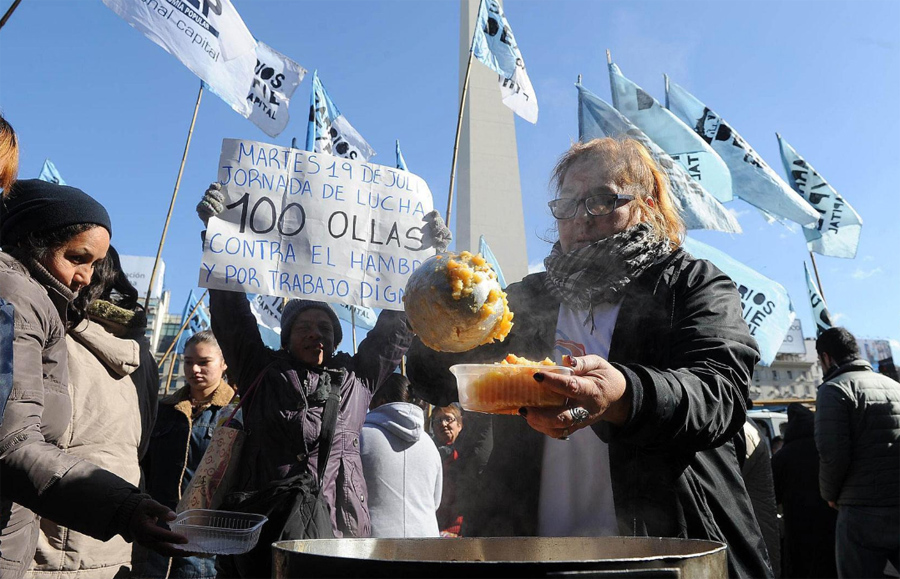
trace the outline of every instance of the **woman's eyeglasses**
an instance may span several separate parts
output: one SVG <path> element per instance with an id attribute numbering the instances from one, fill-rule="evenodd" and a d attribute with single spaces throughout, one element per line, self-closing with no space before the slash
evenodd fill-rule
<path id="1" fill-rule="evenodd" d="M 559 219 L 570 219 L 575 217 L 578 211 L 579 206 L 583 203 L 587 212 L 591 215 L 596 216 L 601 216 L 608 215 L 617 208 L 635 199 L 635 195 L 604 193 L 591 196 L 584 199 L 562 198 L 556 199 L 548 203 L 554 218 Z"/>
<path id="2" fill-rule="evenodd" d="M 445 416 L 440 418 L 435 417 L 432 421 L 432 424 L 439 424 L 443 426 L 447 426 L 456 422 L 458 420 L 452 416 Z"/>

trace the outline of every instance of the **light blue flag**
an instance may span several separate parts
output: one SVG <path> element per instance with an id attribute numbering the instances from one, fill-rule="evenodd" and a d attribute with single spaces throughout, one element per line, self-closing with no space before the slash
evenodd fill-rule
<path id="1" fill-rule="evenodd" d="M 501 288 L 505 290 L 507 285 L 498 261 L 488 245 L 483 235 L 481 235 L 479 241 L 479 249 L 478 251 L 486 261 L 490 264 L 497 276 L 498 282 Z"/>
<path id="2" fill-rule="evenodd" d="M 737 233 L 742 231 L 735 217 L 698 183 L 691 178 L 686 171 L 646 135 L 613 107 L 577 83 L 579 94 L 579 137 L 582 142 L 596 138 L 625 136 L 636 140 L 645 146 L 669 178 L 673 201 L 684 221 L 686 229 L 706 229 Z"/>
<path id="3" fill-rule="evenodd" d="M 473 37 L 472 48 L 475 58 L 498 73 L 502 102 L 522 118 L 532 123 L 536 123 L 538 118 L 538 104 L 534 90 L 525 68 L 523 59 L 510 26 L 505 16 L 501 4 L 496 0 L 481 0 Z"/>
<path id="4" fill-rule="evenodd" d="M 802 225 L 812 225 L 819 219 L 819 213 L 779 177 L 743 138 L 716 113 L 678 85 L 670 82 L 667 89 L 667 107 L 686 124 L 694 129 L 720 155 L 731 171 L 734 194 L 745 201 L 775 216 L 787 219 Z"/>
<path id="5" fill-rule="evenodd" d="M 327 93 L 318 76 L 314 70 L 310 100 L 310 111 L 307 135 L 306 150 L 313 152 L 321 152 L 340 157 L 367 161 L 375 155 L 375 151 L 362 137 L 340 112 Z"/>
<path id="6" fill-rule="evenodd" d="M 46 158 L 38 179 L 42 180 L 60 185 L 66 185 L 66 182 L 62 178 L 52 161 Z"/>
<path id="7" fill-rule="evenodd" d="M 407 165 L 400 149 L 399 140 L 396 140 L 396 167 L 401 170 L 408 171 Z"/>
<path id="8" fill-rule="evenodd" d="M 748 325 L 751 335 L 756 339 L 761 355 L 760 365 L 769 365 L 774 360 L 790 329 L 795 316 L 788 293 L 783 286 L 759 273 L 721 251 L 691 238 L 685 238 L 684 248 L 696 258 L 708 260 L 730 277 L 737 287 L 741 300 L 743 318 Z"/>
<path id="9" fill-rule="evenodd" d="M 834 188 L 827 183 L 814 168 L 805 161 L 780 135 L 776 133 L 786 174 L 791 187 L 816 209 L 822 215 L 814 225 L 802 227 L 809 250 L 823 255 L 844 258 L 854 258 L 856 254 L 862 226 L 862 219 L 858 214 Z"/>
<path id="10" fill-rule="evenodd" d="M 187 340 L 196 333 L 211 328 L 210 319 L 204 303 L 200 303 L 181 335 L 176 346 L 176 353 L 183 354 Z M 191 313 L 191 312 L 198 303 L 198 301 L 192 289 L 183 310 L 181 319 L 182 323 Z"/>
<path id="11" fill-rule="evenodd" d="M 637 85 L 625 77 L 616 64 L 610 63 L 609 68 L 613 106 L 685 168 L 690 176 L 701 184 L 704 188 L 721 202 L 731 201 L 733 197 L 730 171 L 721 158 L 702 138 L 667 109 Z"/>
<path id="12" fill-rule="evenodd" d="M 330 305 L 337 314 L 339 318 L 351 324 L 355 323 L 356 327 L 368 330 L 373 329 L 377 320 L 377 315 L 372 308 L 351 305 L 331 303 Z"/>
<path id="13" fill-rule="evenodd" d="M 817 329 L 817 337 L 825 330 L 834 326 L 823 297 L 820 292 L 818 287 L 813 279 L 804 261 L 804 267 L 808 288 L 810 302 Z"/>

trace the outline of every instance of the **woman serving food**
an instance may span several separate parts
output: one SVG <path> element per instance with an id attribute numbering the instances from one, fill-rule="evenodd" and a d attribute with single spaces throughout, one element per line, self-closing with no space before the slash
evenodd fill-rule
<path id="1" fill-rule="evenodd" d="M 742 316 L 739 297 L 732 280 L 708 262 L 695 259 L 680 247 L 684 229 L 670 198 L 665 177 L 644 147 L 633 140 L 600 139 L 573 145 L 561 158 L 552 174 L 557 196 L 549 205 L 560 234 L 545 262 L 546 272 L 531 275 L 507 288 L 509 307 L 516 319 L 507 339 L 460 354 L 435 352 L 416 340 L 410 352 L 408 371 L 420 395 L 441 407 L 457 399 L 457 385 L 448 367 L 461 362 L 498 362 L 510 353 L 537 361 L 547 357 L 574 370 L 574 377 L 541 371 L 531 372 L 536 386 L 558 394 L 564 403 L 549 407 L 522 406 L 518 416 L 492 416 L 494 450 L 480 480 L 476 506 L 464 514 L 464 536 L 655 536 L 726 541 L 730 576 L 772 577 L 763 542 L 741 479 L 732 441 L 745 422 L 747 389 L 759 354 Z"/>

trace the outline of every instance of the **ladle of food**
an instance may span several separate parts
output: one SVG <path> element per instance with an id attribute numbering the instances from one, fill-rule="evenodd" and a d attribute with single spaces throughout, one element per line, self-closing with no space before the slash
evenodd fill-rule
<path id="1" fill-rule="evenodd" d="M 404 297 L 405 308 L 410 325 L 425 345 L 434 350 L 449 352 L 463 352 L 496 340 L 502 341 L 511 330 L 513 314 L 509 310 L 506 297 L 497 280 L 497 275 L 482 256 L 463 251 L 462 253 L 440 253 L 426 260 L 408 279 Z"/>

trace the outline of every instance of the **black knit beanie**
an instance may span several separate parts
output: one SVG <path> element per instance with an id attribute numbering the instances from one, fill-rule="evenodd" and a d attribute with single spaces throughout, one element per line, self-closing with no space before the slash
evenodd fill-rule
<path id="1" fill-rule="evenodd" d="M 311 308 L 319 309 L 326 312 L 329 316 L 333 325 L 334 342 L 333 346 L 336 350 L 342 339 L 342 328 L 339 320 L 333 309 L 326 303 L 312 300 L 296 299 L 291 299 L 286 303 L 282 313 L 281 322 L 281 343 L 283 348 L 287 350 L 289 346 L 292 327 L 295 320 L 300 313 Z M 328 353 L 329 356 L 334 353 Z"/>
<path id="2" fill-rule="evenodd" d="M 0 245 L 13 246 L 28 233 L 39 233 L 77 224 L 94 224 L 104 227 L 112 237 L 111 223 L 107 211 L 101 204 L 78 188 L 52 183 L 37 179 L 17 180 L 11 189 L 8 197 L 0 203 Z"/>

